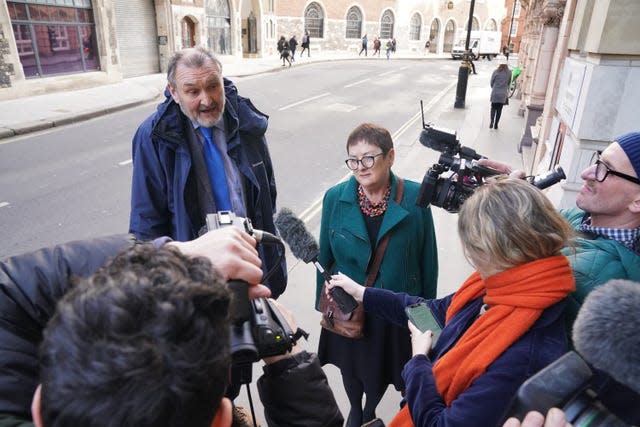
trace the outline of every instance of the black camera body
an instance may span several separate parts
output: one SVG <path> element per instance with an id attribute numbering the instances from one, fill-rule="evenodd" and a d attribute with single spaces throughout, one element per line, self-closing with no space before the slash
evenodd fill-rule
<path id="1" fill-rule="evenodd" d="M 557 407 L 564 411 L 568 422 L 575 426 L 608 427 L 625 427 L 629 426 L 611 413 L 598 399 L 597 395 L 590 387 L 590 382 L 593 374 L 586 362 L 576 353 L 572 351 L 567 353 L 526 381 L 521 385 L 505 418 L 515 417 L 522 421 L 527 412 L 535 410 L 544 414 L 552 407 Z"/>
<path id="2" fill-rule="evenodd" d="M 442 153 L 437 163 L 428 169 L 423 179 L 416 203 L 419 207 L 426 207 L 431 204 L 453 213 L 459 212 L 462 205 L 473 193 L 480 186 L 485 184 L 485 178 L 501 174 L 501 172 L 485 166 L 479 165 L 475 162 L 483 157 L 470 148 L 461 145 L 455 131 L 424 124 L 420 137 L 421 144 Z M 538 188 L 543 189 L 558 182 L 566 177 L 559 164 L 555 169 L 541 176 L 530 177 L 526 179 Z"/>
<path id="3" fill-rule="evenodd" d="M 294 333 L 286 320 L 277 308 L 267 298 L 249 299 L 248 294 L 248 283 L 238 280 L 230 280 L 227 284 L 232 292 L 232 299 L 230 308 L 232 324 L 231 329 L 231 343 L 232 363 L 237 366 L 249 365 L 265 357 L 283 354 L 291 350 L 295 340 Z M 249 234 L 253 235 L 253 229 L 249 219 L 236 216 L 232 211 L 220 211 L 213 214 L 208 214 L 206 219 L 208 231 L 230 226 L 238 227 Z"/>

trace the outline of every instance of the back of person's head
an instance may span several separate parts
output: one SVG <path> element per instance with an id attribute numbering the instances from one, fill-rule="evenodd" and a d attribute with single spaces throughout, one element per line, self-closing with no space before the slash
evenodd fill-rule
<path id="1" fill-rule="evenodd" d="M 186 48 L 175 52 L 168 60 L 167 79 L 170 84 L 174 86 L 176 85 L 176 70 L 179 64 L 189 68 L 201 68 L 210 63 L 216 64 L 220 73 L 222 72 L 222 64 L 214 54 L 203 46 L 198 46 L 191 48 Z"/>
<path id="2" fill-rule="evenodd" d="M 152 427 L 174 426 L 209 427 L 224 395 L 230 368 L 230 347 L 228 311 L 230 296 L 221 277 L 205 258 L 189 258 L 170 248 L 156 249 L 139 245 L 119 255 L 88 279 L 81 281 L 59 301 L 56 312 L 46 328 L 40 352 L 42 385 L 40 413 L 45 427 L 109 426 Z"/>
<path id="3" fill-rule="evenodd" d="M 498 71 L 503 71 L 508 69 L 508 66 L 506 62 L 503 62 L 499 64 L 497 68 Z"/>
<path id="4" fill-rule="evenodd" d="M 533 185 L 523 180 L 513 178 L 499 177 L 480 187 L 465 201 L 459 213 L 458 229 L 465 254 L 472 260 L 486 260 L 492 267 L 501 271 L 539 259 L 560 254 L 562 248 L 568 245 L 573 235 L 573 229 L 557 211 L 545 195 Z"/>
<path id="5" fill-rule="evenodd" d="M 391 135 L 387 129 L 378 125 L 369 123 L 363 123 L 355 128 L 348 137 L 346 146 L 347 152 L 350 147 L 359 143 L 359 142 L 364 141 L 372 145 L 379 147 L 385 156 L 393 147 L 393 141 Z"/>

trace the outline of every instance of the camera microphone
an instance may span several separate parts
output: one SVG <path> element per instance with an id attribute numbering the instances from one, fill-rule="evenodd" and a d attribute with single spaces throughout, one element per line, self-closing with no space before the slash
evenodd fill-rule
<path id="1" fill-rule="evenodd" d="M 635 282 L 620 280 L 611 280 L 605 285 L 599 287 L 590 292 L 583 303 L 575 321 L 572 335 L 575 347 L 582 357 L 594 367 L 606 373 L 618 382 L 640 394 L 640 363 L 638 363 L 638 349 L 640 349 L 640 336 L 638 332 L 640 325 L 640 284 Z"/>
<path id="2" fill-rule="evenodd" d="M 293 255 L 306 263 L 313 263 L 316 268 L 323 276 L 328 283 L 331 279 L 331 275 L 320 263 L 317 258 L 319 254 L 319 247 L 315 239 L 307 229 L 303 221 L 296 217 L 292 211 L 286 208 L 281 208 L 277 215 L 274 222 L 276 227 L 284 240 L 289 246 Z M 357 303 L 354 298 L 340 287 L 333 287 L 330 292 L 332 297 L 338 305 L 341 311 L 346 314 L 352 312 L 357 307 Z"/>

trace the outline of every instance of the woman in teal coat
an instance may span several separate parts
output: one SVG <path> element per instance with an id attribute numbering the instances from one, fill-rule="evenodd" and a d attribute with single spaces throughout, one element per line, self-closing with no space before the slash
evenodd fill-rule
<path id="1" fill-rule="evenodd" d="M 347 165 L 354 173 L 350 179 L 329 189 L 324 196 L 319 244 L 320 248 L 319 262 L 331 271 L 344 273 L 359 283 L 364 283 L 377 245 L 386 234 L 392 233 L 373 286 L 431 299 L 436 297 L 438 263 L 435 233 L 430 209 L 418 207 L 416 201 L 420 184 L 404 179 L 404 194 L 399 204 L 395 202 L 398 179 L 391 171 L 395 155 L 391 136 L 386 129 L 372 124 L 362 124 L 352 131 L 347 141 Z M 411 356 L 410 338 L 406 329 L 394 326 L 372 316 L 366 315 L 364 337 L 357 339 L 346 338 L 324 329 L 321 333 L 318 353 L 322 364 L 332 363 L 340 369 L 344 385 L 351 407 L 346 427 L 356 427 L 376 417 L 375 410 L 390 383 L 399 391 L 405 386 L 400 375 L 403 366 Z M 320 273 L 317 278 L 316 307 L 325 280 Z M 365 407 L 361 408 L 363 393 L 366 397 Z"/>

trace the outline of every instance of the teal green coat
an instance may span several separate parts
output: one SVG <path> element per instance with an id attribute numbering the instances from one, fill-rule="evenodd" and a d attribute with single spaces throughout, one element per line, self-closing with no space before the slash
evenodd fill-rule
<path id="1" fill-rule="evenodd" d="M 391 174 L 391 194 L 378 236 L 378 243 L 385 234 L 392 232 L 374 286 L 431 299 L 436 297 L 438 262 L 436 240 L 432 216 L 430 208 L 422 208 L 416 205 L 420 184 L 409 180 L 404 180 L 404 194 L 400 204 L 395 202 L 397 183 L 396 177 Z M 320 251 L 319 260 L 331 273 L 342 272 L 358 283 L 364 284 L 366 279 L 366 270 L 373 253 L 364 219 L 359 207 L 356 192 L 358 183 L 353 176 L 348 181 L 338 184 L 327 191 L 324 196 L 319 241 Z M 316 304 L 317 308 L 324 279 L 322 275 L 317 274 Z"/>
<path id="2" fill-rule="evenodd" d="M 566 248 L 563 252 L 569 259 L 576 281 L 576 291 L 569 296 L 567 307 L 567 321 L 572 325 L 579 309 L 588 293 L 597 287 L 604 284 L 611 279 L 622 279 L 640 282 L 640 256 L 617 241 L 599 236 L 593 239 L 578 237 L 575 241 L 575 248 Z M 582 210 L 574 208 L 560 211 L 563 216 L 570 222 L 573 228 L 577 230 L 585 214 Z"/>

